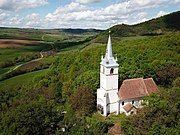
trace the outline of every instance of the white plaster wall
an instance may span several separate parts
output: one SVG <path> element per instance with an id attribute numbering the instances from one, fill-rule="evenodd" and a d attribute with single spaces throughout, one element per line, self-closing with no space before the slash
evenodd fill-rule
<path id="1" fill-rule="evenodd" d="M 116 103 L 107 104 L 109 105 L 109 112 L 112 113 L 119 111 L 118 110 L 118 102 L 114 102 Z"/>
<path id="2" fill-rule="evenodd" d="M 110 76 L 106 76 L 106 83 L 105 81 L 106 85 L 106 90 L 117 89 L 118 89 L 118 75 L 108 75 Z"/>
<path id="3" fill-rule="evenodd" d="M 103 73 L 103 68 L 105 67 L 101 65 L 100 68 L 100 73 Z"/>
<path id="4" fill-rule="evenodd" d="M 102 73 L 100 73 L 100 88 L 104 88 L 105 90 L 106 86 L 106 75 Z"/>
<path id="5" fill-rule="evenodd" d="M 118 89 L 114 90 L 108 91 L 108 98 L 107 103 L 111 103 L 118 102 L 119 98 L 118 97 L 117 91 L 118 93 Z"/>
<path id="6" fill-rule="evenodd" d="M 105 103 L 106 101 L 108 105 L 110 103 L 118 102 L 119 100 L 117 93 L 117 90 L 111 91 L 106 92 L 105 90 L 103 89 L 98 89 L 97 92 L 97 103 L 99 98 L 100 99 Z M 106 100 L 106 97 L 104 97 L 105 93 L 108 93 L 106 94 L 107 98 Z"/>
<path id="7" fill-rule="evenodd" d="M 105 93 L 106 92 L 102 89 L 98 89 L 97 92 L 97 104 L 99 104 L 103 106 L 106 104 L 106 98 L 104 97 Z"/>
<path id="8" fill-rule="evenodd" d="M 119 108 L 119 102 L 118 104 L 119 99 L 117 93 L 118 90 L 112 91 L 108 91 L 108 92 L 103 89 L 101 89 L 101 88 L 97 90 L 97 106 L 98 104 L 104 107 L 106 107 L 107 111 L 107 113 L 110 113 L 117 112 Z M 106 96 L 106 97 L 104 96 L 105 94 Z"/>
<path id="9" fill-rule="evenodd" d="M 101 64 L 100 69 L 100 89 L 97 90 L 97 104 L 99 104 L 106 108 L 106 109 L 103 110 L 108 112 L 106 113 L 111 113 L 119 111 L 119 105 L 118 100 L 119 102 L 118 91 L 118 67 L 111 67 L 114 69 L 113 74 L 110 74 L 110 72 L 111 68 L 103 67 Z M 105 96 L 106 94 L 106 98 Z"/>
<path id="10" fill-rule="evenodd" d="M 100 87 L 104 88 L 106 90 L 118 89 L 118 75 L 106 75 L 102 73 L 100 73 Z"/>

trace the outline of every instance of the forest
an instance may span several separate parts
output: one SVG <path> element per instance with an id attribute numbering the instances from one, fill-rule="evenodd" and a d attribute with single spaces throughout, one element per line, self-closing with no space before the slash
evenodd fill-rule
<path id="1" fill-rule="evenodd" d="M 59 135 L 64 134 L 71 135 L 93 135 L 116 134 L 109 131 L 115 126 L 119 126 L 118 132 L 123 135 L 156 135 L 160 134 L 167 135 L 171 134 L 176 135 L 180 135 L 180 71 L 180 32 L 178 31 L 171 31 L 156 35 L 145 35 L 121 37 L 113 41 L 113 51 L 114 55 L 117 55 L 119 66 L 119 81 L 122 81 L 126 79 L 143 77 L 144 78 L 152 77 L 157 84 L 160 91 L 160 94 L 153 94 L 143 99 L 149 104 L 144 104 L 144 108 L 138 111 L 137 115 L 128 116 L 128 117 L 123 114 L 118 115 L 118 116 L 111 114 L 107 117 L 104 117 L 99 114 L 96 109 L 96 91 L 99 86 L 99 71 L 101 56 L 105 54 L 106 44 L 102 43 L 95 43 L 99 36 L 95 36 L 94 39 L 87 39 L 88 45 L 86 42 L 80 41 L 79 42 L 86 45 L 84 47 L 60 52 L 53 56 L 41 59 L 37 65 L 36 70 L 34 67 L 29 69 L 24 72 L 5 78 L 0 81 L 0 134 L 5 135 L 18 134 L 22 135 L 27 134 L 43 134 L 47 135 L 52 134 Z M 106 34 L 100 34 L 100 37 L 106 38 L 108 38 Z M 55 46 L 61 45 L 57 41 Z"/>

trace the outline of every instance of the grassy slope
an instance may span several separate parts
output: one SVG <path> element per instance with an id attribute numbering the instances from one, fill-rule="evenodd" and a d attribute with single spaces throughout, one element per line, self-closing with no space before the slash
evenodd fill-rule
<path id="1" fill-rule="evenodd" d="M 10 67 L 6 67 L 8 68 L 0 68 L 0 75 L 1 75 L 7 72 L 12 68 Z"/>
<path id="2" fill-rule="evenodd" d="M 20 56 L 24 54 L 27 54 L 33 52 L 40 52 L 42 50 L 47 49 L 51 49 L 51 46 L 49 45 L 44 44 L 44 46 L 42 43 L 41 45 L 35 46 L 24 46 L 16 48 L 1 48 L 0 51 L 1 56 L 0 59 L 1 62 L 6 60 L 14 58 Z"/>
<path id="3" fill-rule="evenodd" d="M 45 30 L 47 29 L 42 30 L 34 29 L 28 29 L 10 28 L 0 28 L 0 38 L 15 39 L 21 39 L 38 40 L 42 40 L 46 42 L 35 45 L 22 46 L 13 48 L 1 48 L 0 51 L 0 65 L 3 65 L 4 63 L 9 61 L 15 62 L 15 66 L 21 64 L 14 61 L 18 60 L 16 59 L 22 59 L 20 58 L 28 56 L 27 57 L 31 56 L 38 55 L 40 51 L 45 51 L 50 50 L 57 47 L 51 47 L 55 44 L 51 43 L 45 43 L 48 42 L 56 41 L 60 42 L 74 41 L 74 42 L 84 40 L 90 36 L 96 35 L 96 34 L 100 32 L 101 31 L 91 30 L 79 30 L 73 29 L 75 30 L 69 29 L 68 28 L 68 32 L 66 29 L 53 29 Z M 7 72 L 10 68 L 11 67 L 6 67 L 8 68 L 0 68 L 0 75 Z M 63 50 L 70 50 L 75 49 L 81 47 L 81 45 L 79 46 L 67 47 L 67 48 Z"/>
<path id="4" fill-rule="evenodd" d="M 74 41 L 84 40 L 86 38 L 91 35 L 95 35 L 101 31 L 95 30 L 67 29 L 52 29 L 48 30 L 44 29 L 44 30 L 33 29 L 29 29 L 7 28 L 0 28 L 0 37 L 1 39 L 3 34 L 8 38 L 21 38 L 26 39 L 26 35 L 28 39 L 38 40 L 51 41 L 57 41 L 57 40 L 61 41 L 65 40 Z M 122 37 L 131 38 L 144 38 L 144 36 L 139 36 L 160 30 L 163 32 L 180 30 L 179 23 L 180 25 L 179 19 L 178 19 L 180 15 L 180 11 L 159 18 L 135 25 L 117 25 L 111 28 L 110 28 L 112 32 L 113 41 L 119 41 Z M 16 49 L 1 49 L 0 52 L 0 61 L 2 62 L 9 59 L 11 60 L 16 57 L 18 57 L 24 54 L 25 51 L 28 55 L 29 52 L 38 52 L 44 50 L 52 49 L 51 45 L 49 44 L 41 44 L 43 45 L 33 46 L 28 46 Z M 107 40 L 108 29 L 107 31 L 103 32 L 95 39 L 91 42 L 104 42 L 104 44 Z M 78 48 L 78 46 L 74 46 L 76 47 L 70 47 L 70 49 L 64 49 L 66 50 L 70 50 Z M 12 34 L 13 32 L 14 37 L 8 36 L 8 34 Z M 80 49 L 81 47 L 85 47 L 80 45 Z"/>
<path id="5" fill-rule="evenodd" d="M 25 46 L 23 45 L 19 47 L 7 48 L 1 48 L 0 51 L 0 65 L 5 65 L 3 64 L 7 62 L 11 63 L 10 62 L 16 63 L 12 65 L 19 65 L 20 63 L 15 61 L 18 59 L 22 59 L 22 56 L 24 59 L 28 59 L 27 57 L 38 55 L 40 51 L 47 51 L 53 49 L 58 49 L 59 52 L 61 50 L 52 42 L 50 41 L 58 41 L 57 45 L 62 42 L 65 44 L 69 45 L 68 43 L 68 42 L 72 42 L 70 46 L 64 47 L 63 51 L 66 50 L 70 50 L 80 48 L 84 46 L 85 45 L 77 45 L 73 46 L 73 41 L 75 43 L 78 41 L 82 41 L 91 36 L 95 35 L 100 32 L 96 30 L 79 30 L 73 29 L 75 30 L 69 29 L 66 33 L 66 29 L 62 30 L 55 29 L 53 30 L 48 30 L 28 29 L 8 28 L 0 28 L 0 38 L 21 39 L 37 40 L 41 40 L 45 41 L 44 43 L 40 43 L 36 45 L 31 45 Z M 8 68 L 0 68 L 0 74 L 2 74 L 8 71 L 9 66 Z M 61 43 L 59 46 L 61 47 Z M 28 61 L 30 60 L 25 60 Z"/>
<path id="6" fill-rule="evenodd" d="M 28 73 L 14 77 L 1 82 L 0 83 L 0 88 L 6 88 L 7 86 L 10 87 L 14 87 L 20 85 L 24 85 L 28 83 L 33 80 L 33 78 L 37 76 L 46 74 L 48 71 L 48 69 L 44 69 L 46 70 L 41 70 L 29 73 Z"/>
<path id="7" fill-rule="evenodd" d="M 16 61 L 14 60 L 19 59 L 23 57 L 28 57 L 32 56 L 36 54 L 38 55 L 40 51 L 42 51 L 43 49 L 43 51 L 52 49 L 51 45 L 46 43 L 42 43 L 38 45 L 28 46 L 23 46 L 15 48 L 1 48 L 0 51 L 0 63 L 3 63 L 7 61 Z"/>

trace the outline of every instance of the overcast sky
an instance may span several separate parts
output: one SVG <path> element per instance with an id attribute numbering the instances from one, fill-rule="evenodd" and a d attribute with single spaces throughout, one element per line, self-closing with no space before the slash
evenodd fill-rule
<path id="1" fill-rule="evenodd" d="M 180 0 L 0 0 L 0 26 L 2 27 L 6 26 L 7 27 L 21 27 L 30 28 L 28 27 L 37 28 L 91 28 L 106 29 L 113 25 L 125 23 L 126 24 L 134 24 L 148 20 L 157 17 L 176 11 L 180 10 Z"/>

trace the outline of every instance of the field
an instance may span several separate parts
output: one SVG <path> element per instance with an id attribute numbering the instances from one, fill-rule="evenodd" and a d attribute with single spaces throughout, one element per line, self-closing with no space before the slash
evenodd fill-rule
<path id="1" fill-rule="evenodd" d="M 57 52 L 73 50 L 78 48 L 82 48 L 87 45 L 83 44 L 87 42 L 88 42 L 90 37 L 94 36 L 94 35 L 98 34 L 99 31 L 91 30 L 77 30 L 67 29 L 69 30 L 63 29 L 45 30 L 29 29 L 7 28 L 0 28 L 0 77 L 18 66 L 19 66 L 26 63 L 27 62 L 40 58 L 40 52 L 44 52 L 52 50 L 54 50 Z"/>
<path id="2" fill-rule="evenodd" d="M 98 30 L 91 30 L 93 29 L 86 30 L 80 29 L 82 30 L 72 29 L 28 29 L 10 28 L 6 28 L 0 27 L 0 39 L 17 39 L 30 40 L 43 41 L 47 42 L 62 41 L 68 41 L 72 39 L 77 41 L 92 36 L 99 34 L 102 31 Z"/>
<path id="3" fill-rule="evenodd" d="M 41 75 L 45 75 L 47 73 L 48 69 L 44 69 L 46 70 L 41 70 L 28 73 L 14 77 L 11 78 L 6 80 L 7 81 L 1 81 L 0 84 L 0 89 L 4 87 L 5 88 L 10 87 L 14 87 L 18 85 L 24 85 L 30 82 L 30 81 L 37 76 Z"/>
<path id="4" fill-rule="evenodd" d="M 18 40 L 0 40 L 1 44 L 0 42 L 0 64 L 1 72 L 0 70 L 1 74 L 3 69 L 4 70 L 10 67 L 24 63 L 40 57 L 40 51 L 52 50 L 52 46 L 50 44 L 37 41 Z"/>
<path id="5" fill-rule="evenodd" d="M 7 39 L 0 39 L 0 48 L 15 48 L 25 46 L 27 46 L 37 45 L 43 42 L 38 41 L 23 40 L 19 40 Z"/>

